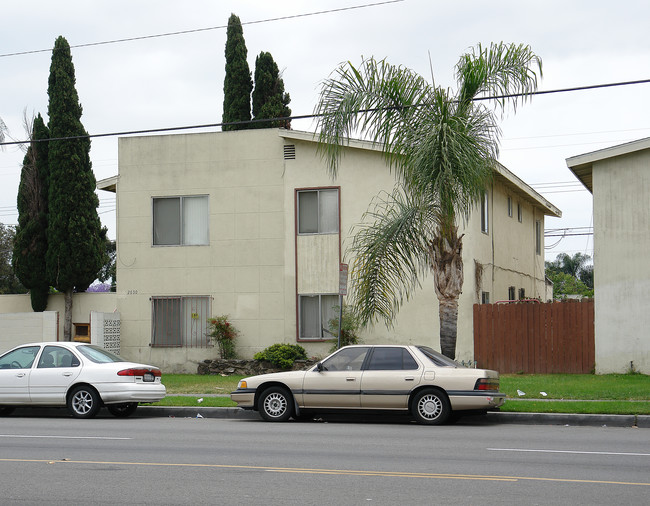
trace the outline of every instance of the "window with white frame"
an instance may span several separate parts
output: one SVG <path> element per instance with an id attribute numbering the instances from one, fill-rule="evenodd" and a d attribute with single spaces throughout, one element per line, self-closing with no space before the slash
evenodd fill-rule
<path id="1" fill-rule="evenodd" d="M 482 290 L 481 297 L 481 303 L 484 304 L 489 304 L 490 302 L 490 296 L 489 292 L 483 291 Z"/>
<path id="2" fill-rule="evenodd" d="M 489 233 L 489 226 L 488 203 L 488 193 L 484 191 L 482 200 L 481 211 L 481 231 L 485 233 Z"/>
<path id="3" fill-rule="evenodd" d="M 331 234 L 338 233 L 339 229 L 339 201 L 337 189 L 318 189 L 316 190 L 301 190 L 297 192 L 298 222 L 298 234 Z"/>
<path id="4" fill-rule="evenodd" d="M 157 296 L 152 298 L 152 330 L 151 347 L 206 347 L 210 344 L 207 334 L 207 322 L 210 316 L 211 297 L 207 296 Z"/>
<path id="5" fill-rule="evenodd" d="M 153 245 L 209 245 L 209 230 L 208 195 L 201 196 L 157 197 L 153 197 Z"/>
<path id="6" fill-rule="evenodd" d="M 540 220 L 536 220 L 535 225 L 535 250 L 537 255 L 541 255 L 541 251 L 542 247 L 541 248 L 542 240 L 542 227 L 541 222 Z"/>
<path id="7" fill-rule="evenodd" d="M 339 299 L 338 295 L 326 294 L 317 294 L 313 295 L 299 295 L 298 301 L 299 309 L 299 339 L 319 339 L 336 337 L 329 332 L 329 321 L 338 317 L 338 309 Z"/>

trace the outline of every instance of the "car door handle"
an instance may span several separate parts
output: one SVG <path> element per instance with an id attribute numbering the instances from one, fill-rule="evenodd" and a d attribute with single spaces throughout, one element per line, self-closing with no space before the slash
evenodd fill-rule
<path id="1" fill-rule="evenodd" d="M 72 372 L 66 372 L 62 373 L 64 375 L 62 376 L 68 377 L 72 376 Z"/>
<path id="2" fill-rule="evenodd" d="M 405 379 L 404 377 L 405 381 L 414 381 L 414 377 L 405 377 Z"/>
<path id="3" fill-rule="evenodd" d="M 17 373 L 16 376 L 17 377 L 21 378 L 25 376 L 25 373 Z"/>
<path id="4" fill-rule="evenodd" d="M 347 380 L 345 381 L 354 381 L 357 379 L 353 377 L 349 377 L 345 379 Z"/>

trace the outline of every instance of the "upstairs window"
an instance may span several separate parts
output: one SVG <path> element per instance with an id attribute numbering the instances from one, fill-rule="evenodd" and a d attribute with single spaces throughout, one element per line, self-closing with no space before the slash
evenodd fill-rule
<path id="1" fill-rule="evenodd" d="M 508 289 L 508 300 L 513 301 L 515 300 L 516 292 L 516 290 L 514 286 L 510 286 Z"/>
<path id="2" fill-rule="evenodd" d="M 507 213 L 508 217 L 512 217 L 513 215 L 513 208 L 512 199 L 509 195 L 507 198 Z"/>
<path id="3" fill-rule="evenodd" d="M 526 295 L 525 290 L 524 288 L 520 288 L 519 291 L 519 299 L 522 300 L 526 299 Z"/>
<path id="4" fill-rule="evenodd" d="M 153 199 L 153 245 L 209 245 L 208 220 L 208 196 L 183 196 L 181 197 L 162 197 Z"/>
<path id="5" fill-rule="evenodd" d="M 517 205 L 517 213 L 518 221 L 521 223 L 523 220 L 523 212 L 522 208 L 521 203 L 518 202 Z"/>
<path id="6" fill-rule="evenodd" d="M 481 231 L 487 234 L 489 231 L 489 227 L 488 204 L 488 196 L 487 192 L 484 192 L 482 201 L 481 210 Z"/>
<path id="7" fill-rule="evenodd" d="M 338 233 L 339 229 L 339 214 L 338 210 L 339 204 L 338 193 L 338 189 L 323 189 L 319 190 L 303 190 L 297 192 L 298 220 L 298 234 L 331 234 Z"/>
<path id="8" fill-rule="evenodd" d="M 542 243 L 542 227 L 541 222 L 542 221 L 538 220 L 535 223 L 535 250 L 537 255 L 541 255 Z"/>

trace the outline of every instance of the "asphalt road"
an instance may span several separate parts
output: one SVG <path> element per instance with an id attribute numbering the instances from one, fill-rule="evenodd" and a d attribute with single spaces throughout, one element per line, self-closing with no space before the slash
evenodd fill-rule
<path id="1" fill-rule="evenodd" d="M 231 419 L 140 417 L 121 419 L 104 417 L 88 420 L 33 415 L 0 418 L 0 503 L 4 505 L 45 504 L 51 505 L 102 504 L 166 505 L 176 504 L 277 505 L 394 505 L 447 504 L 472 505 L 569 504 L 573 506 L 603 504 L 645 504 L 650 490 L 650 431 L 642 428 L 550 426 L 475 423 L 468 421 L 453 426 L 427 427 L 399 420 L 392 423 L 340 422 L 292 422 L 274 425 L 254 419 Z"/>

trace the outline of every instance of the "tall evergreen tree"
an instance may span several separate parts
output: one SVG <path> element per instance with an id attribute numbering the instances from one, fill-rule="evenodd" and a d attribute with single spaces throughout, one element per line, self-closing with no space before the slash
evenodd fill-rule
<path id="1" fill-rule="evenodd" d="M 254 79 L 255 81 L 255 87 L 252 96 L 252 109 L 254 120 L 262 119 L 285 118 L 291 116 L 291 110 L 288 106 L 290 99 L 289 93 L 285 93 L 283 80 L 280 76 L 278 67 L 271 54 L 267 52 L 261 52 L 256 58 Z M 275 121 L 263 122 L 252 124 L 256 128 L 266 128 L 275 127 L 290 128 L 290 120 L 279 120 Z"/>
<path id="2" fill-rule="evenodd" d="M 31 302 L 34 311 L 38 312 L 46 310 L 49 285 L 46 272 L 48 192 L 48 173 L 49 131 L 40 113 L 34 120 L 30 137 L 32 141 L 24 158 L 17 198 L 18 222 L 14 244 L 12 261 L 15 274 L 24 286 L 30 290 Z"/>
<path id="3" fill-rule="evenodd" d="M 12 267 L 12 250 L 15 239 L 15 228 L 11 226 L 0 223 L 0 294 L 23 294 L 27 291 L 16 276 Z"/>
<path id="4" fill-rule="evenodd" d="M 244 39 L 242 26 L 239 17 L 231 13 L 228 23 L 225 52 L 226 62 L 225 69 L 223 115 L 221 120 L 225 123 L 247 121 L 251 120 L 251 93 L 253 86 L 250 70 L 247 61 L 247 50 Z M 223 131 L 246 129 L 250 128 L 250 123 L 241 125 L 227 125 L 222 127 Z"/>
<path id="5" fill-rule="evenodd" d="M 99 200 L 95 192 L 96 180 L 91 168 L 90 153 L 90 141 L 80 120 L 82 111 L 75 85 L 75 74 L 69 45 L 65 38 L 58 37 L 53 50 L 48 89 L 49 100 L 48 109 L 50 135 L 52 139 L 49 149 L 49 187 L 48 246 L 46 258 L 48 279 L 53 286 L 65 294 L 64 340 L 70 340 L 72 327 L 71 313 L 73 291 L 85 291 L 96 278 L 106 259 L 105 248 L 106 229 L 102 227 L 97 212 Z"/>

